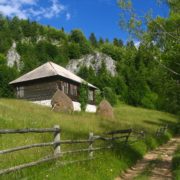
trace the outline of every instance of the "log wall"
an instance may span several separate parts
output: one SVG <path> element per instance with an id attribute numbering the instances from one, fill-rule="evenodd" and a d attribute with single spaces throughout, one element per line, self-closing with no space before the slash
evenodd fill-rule
<path id="1" fill-rule="evenodd" d="M 61 91 L 62 89 L 62 84 L 65 83 L 63 82 L 68 83 L 68 91 L 66 94 L 74 101 L 78 101 L 78 99 L 79 93 L 78 95 L 80 84 L 77 83 L 65 78 L 53 77 L 46 77 L 48 78 L 44 78 L 27 82 L 24 82 L 16 84 L 14 86 L 16 94 L 16 97 L 22 99 L 26 99 L 32 101 L 36 101 L 47 100 L 51 99 L 54 93 L 56 92 L 57 88 L 58 87 Z M 70 85 L 77 86 L 77 94 L 75 95 L 71 94 L 70 89 Z M 95 90 L 91 88 L 89 89 L 93 91 L 94 91 L 94 99 L 93 101 L 89 101 L 89 104 L 95 104 Z M 19 92 L 21 88 L 21 96 Z"/>

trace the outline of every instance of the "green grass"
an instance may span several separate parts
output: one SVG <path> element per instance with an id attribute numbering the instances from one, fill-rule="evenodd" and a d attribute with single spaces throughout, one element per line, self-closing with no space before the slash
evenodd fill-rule
<path id="1" fill-rule="evenodd" d="M 59 161 L 46 163 L 38 166 L 26 169 L 0 177 L 2 179 L 59 179 L 77 179 L 106 180 L 113 179 L 121 173 L 125 169 L 131 166 L 149 150 L 154 148 L 168 140 L 171 136 L 178 119 L 174 115 L 162 112 L 140 108 L 132 107 L 124 104 L 120 104 L 114 108 L 115 116 L 115 120 L 103 120 L 95 114 L 87 113 L 81 113 L 65 114 L 52 112 L 49 108 L 40 106 L 25 101 L 6 99 L 0 99 L 0 128 L 4 129 L 19 128 L 47 128 L 52 127 L 56 124 L 60 125 L 62 132 L 61 139 L 81 139 L 88 138 L 89 132 L 94 132 L 94 134 L 100 134 L 107 131 L 128 128 L 133 128 L 146 131 L 147 135 L 146 139 L 123 147 L 120 142 L 115 142 L 115 147 L 113 150 L 109 150 L 97 152 L 94 155 L 97 159 L 91 161 L 68 165 L 63 167 L 59 166 L 59 162 L 70 159 L 83 159 L 88 157 L 88 153 L 79 154 L 69 157 L 63 157 Z M 44 148 L 37 148 L 21 151 L 20 151 L 5 155 L 0 155 L 0 169 L 1 169 L 37 160 L 53 153 L 53 149 L 49 147 Z M 41 142 L 47 142 L 52 141 L 53 138 L 51 133 L 47 133 L 45 134 L 18 134 L 0 135 L 0 149 L 5 149 L 13 147 Z M 168 123 L 172 130 L 163 137 L 158 139 L 154 137 L 157 128 Z M 62 146 L 62 150 L 77 148 L 83 145 L 79 145 L 73 146 L 68 145 Z M 84 145 L 83 147 L 88 147 Z"/>
<path id="2" fill-rule="evenodd" d="M 172 162 L 172 166 L 173 176 L 175 180 L 180 180 L 180 146 L 178 146 L 178 147 L 174 154 Z"/>

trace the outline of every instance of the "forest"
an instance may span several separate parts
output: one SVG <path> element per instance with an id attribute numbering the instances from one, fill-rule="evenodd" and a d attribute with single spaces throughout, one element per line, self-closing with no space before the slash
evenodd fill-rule
<path id="1" fill-rule="evenodd" d="M 8 84 L 10 81 L 23 74 L 48 61 L 52 61 L 64 67 L 73 59 L 79 59 L 84 55 L 93 53 L 97 51 L 108 55 L 116 61 L 116 75 L 112 76 L 106 69 L 106 65 L 102 63 L 101 68 L 96 72 L 90 67 L 81 67 L 78 75 L 98 87 L 101 91 L 100 96 L 107 98 L 113 106 L 119 101 L 135 106 L 139 106 L 152 109 L 162 110 L 176 114 L 180 114 L 180 5 L 179 1 L 171 1 L 175 3 L 168 3 L 170 11 L 167 18 L 157 17 L 148 21 L 147 27 L 140 37 L 140 42 L 139 47 L 136 47 L 133 40 L 130 40 L 125 43 L 120 38 L 116 38 L 112 41 L 101 38 L 97 39 L 95 33 L 91 33 L 90 37 L 86 37 L 81 29 L 75 29 L 68 33 L 63 28 L 59 29 L 42 25 L 28 19 L 23 20 L 16 17 L 10 18 L 0 15 L 0 97 L 13 97 L 13 92 L 11 88 Z M 13 42 L 16 42 L 17 46 L 16 48 L 21 57 L 19 71 L 16 65 L 13 67 L 7 67 L 7 52 L 11 47 Z M 130 20 L 128 26 L 134 36 L 139 36 L 140 28 L 140 22 Z M 127 4 L 122 4 L 120 0 L 120 8 L 127 9 Z"/>

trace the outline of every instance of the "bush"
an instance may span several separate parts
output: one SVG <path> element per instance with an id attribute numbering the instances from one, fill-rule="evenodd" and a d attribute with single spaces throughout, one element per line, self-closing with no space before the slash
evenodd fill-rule
<path id="1" fill-rule="evenodd" d="M 80 58 L 81 54 L 80 52 L 80 48 L 79 44 L 72 42 L 74 43 L 69 44 L 68 47 L 68 55 L 69 59 L 76 59 Z"/>
<path id="2" fill-rule="evenodd" d="M 155 93 L 150 92 L 152 93 L 147 93 L 143 98 L 141 102 L 143 106 L 143 107 L 153 109 L 157 108 L 156 107 L 156 102 L 158 97 L 159 96 Z"/>
<path id="3" fill-rule="evenodd" d="M 102 94 L 100 90 L 96 91 L 95 101 L 96 105 L 100 105 L 99 104 L 102 100 L 103 99 Z"/>
<path id="4" fill-rule="evenodd" d="M 81 86 L 79 92 L 79 101 L 81 105 L 81 110 L 84 111 L 86 110 L 86 106 L 88 102 L 88 85 L 86 84 L 81 84 Z"/>
<path id="5" fill-rule="evenodd" d="M 14 93 L 12 88 L 9 84 L 9 82 L 13 80 L 17 77 L 18 73 L 16 69 L 14 68 L 7 67 L 6 65 L 0 65 L 0 97 L 14 97 Z"/>
<path id="6" fill-rule="evenodd" d="M 105 98 L 109 101 L 112 106 L 116 105 L 117 103 L 117 96 L 113 90 L 109 87 L 105 87 L 103 90 L 103 94 Z"/>
<path id="7" fill-rule="evenodd" d="M 172 161 L 172 165 L 173 175 L 174 179 L 178 179 L 176 180 L 180 179 L 180 147 L 179 145 L 173 157 Z"/>

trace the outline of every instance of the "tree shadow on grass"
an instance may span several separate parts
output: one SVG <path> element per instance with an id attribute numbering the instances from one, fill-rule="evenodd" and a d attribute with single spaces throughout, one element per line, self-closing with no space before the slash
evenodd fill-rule
<path id="1" fill-rule="evenodd" d="M 168 130 L 169 130 L 171 134 L 176 135 L 180 134 L 180 121 L 177 120 L 177 122 L 175 122 L 163 119 L 158 119 L 158 122 L 148 121 L 150 120 L 144 120 L 144 122 L 151 125 L 155 125 L 159 127 L 161 127 L 167 125 L 168 125 Z"/>
<path id="2" fill-rule="evenodd" d="M 167 124 L 168 125 L 168 129 L 170 130 L 173 135 L 180 135 L 180 120 L 178 119 L 177 118 L 177 122 L 174 122 L 162 119 L 159 119 L 160 122 L 163 122 Z"/>
<path id="3" fill-rule="evenodd" d="M 123 161 L 126 165 L 127 166 L 123 169 L 121 169 L 121 171 L 127 169 L 129 167 L 133 166 L 137 161 L 138 160 L 143 158 L 143 153 L 139 151 L 139 150 L 128 144 L 124 144 L 124 142 L 114 142 L 114 149 L 113 147 L 112 151 L 115 155 L 118 160 Z"/>
<path id="4" fill-rule="evenodd" d="M 148 120 L 146 120 L 142 121 L 148 124 L 158 126 L 162 126 L 166 124 L 162 122 L 156 122 Z"/>

